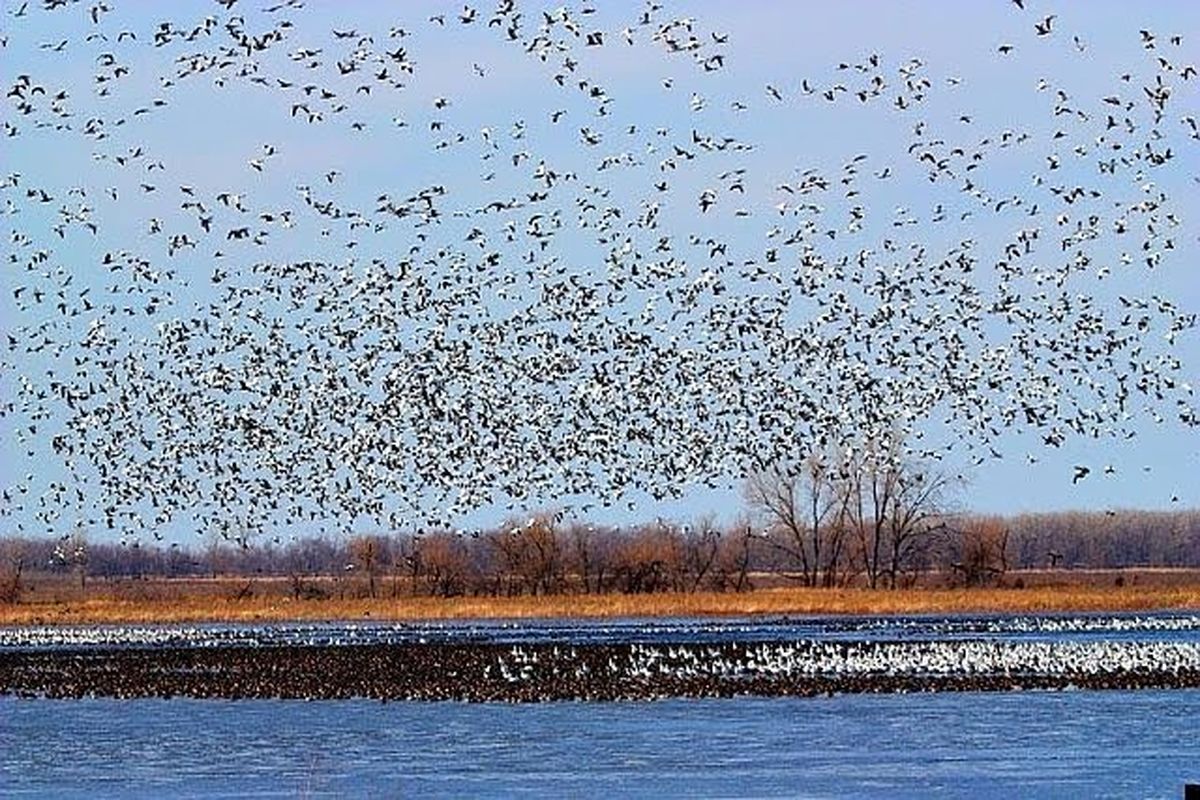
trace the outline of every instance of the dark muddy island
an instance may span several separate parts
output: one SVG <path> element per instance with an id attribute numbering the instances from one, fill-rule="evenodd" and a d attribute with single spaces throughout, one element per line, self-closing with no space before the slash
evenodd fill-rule
<path id="1" fill-rule="evenodd" d="M 1065 651 L 1048 667 L 1042 651 L 1019 653 L 993 643 L 914 642 L 898 650 L 894 643 L 846 642 L 761 642 L 755 643 L 638 645 L 634 644 L 384 644 L 323 646 L 179 647 L 13 651 L 0 653 L 0 694 L 47 697 L 151 697 L 436 700 L 522 702 L 562 700 L 635 700 L 671 697 L 804 696 L 832 693 L 1177 688 L 1200 688 L 1200 668 L 1146 653 L 1141 660 L 1110 652 Z M 1012 666 L 1014 657 L 1025 658 L 1029 666 Z"/>

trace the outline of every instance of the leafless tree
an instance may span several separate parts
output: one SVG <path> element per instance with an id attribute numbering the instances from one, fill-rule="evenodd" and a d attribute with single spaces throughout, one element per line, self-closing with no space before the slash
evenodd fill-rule
<path id="1" fill-rule="evenodd" d="M 621 591 L 630 594 L 666 591 L 673 588 L 673 580 L 677 577 L 676 566 L 679 561 L 676 541 L 668 527 L 660 521 L 653 524 L 639 526 L 622 537 L 616 548 L 614 570 L 616 582 Z"/>
<path id="2" fill-rule="evenodd" d="M 888 563 L 886 572 L 889 587 L 895 589 L 904 575 L 932 566 L 930 559 L 934 537 L 945 528 L 950 491 L 954 484 L 952 477 L 925 464 L 908 463 L 898 466 L 888 520 Z"/>
<path id="3" fill-rule="evenodd" d="M 364 535 L 355 537 L 350 544 L 350 549 L 356 565 L 362 574 L 366 576 L 368 588 L 368 597 L 376 598 L 376 576 L 380 558 L 381 543 L 377 537 Z"/>
<path id="4" fill-rule="evenodd" d="M 53 552 L 53 557 L 56 562 L 75 572 L 79 581 L 80 595 L 86 594 L 86 581 L 88 572 L 89 556 L 89 546 L 86 534 L 82 528 L 77 528 L 69 534 L 63 536 L 59 541 Z"/>
<path id="5" fill-rule="evenodd" d="M 751 509 L 765 526 L 764 542 L 783 553 L 797 566 L 800 581 L 806 586 L 831 585 L 835 584 L 842 553 L 844 527 L 842 523 L 847 499 L 845 488 L 837 483 L 829 458 L 821 456 L 811 456 L 795 466 L 775 466 L 751 474 L 745 482 L 744 494 Z"/>
<path id="6" fill-rule="evenodd" d="M 686 526 L 678 531 L 682 560 L 680 572 L 684 590 L 695 593 L 708 579 L 716 566 L 721 553 L 724 533 L 716 524 L 712 515 L 698 520 L 695 524 Z"/>
<path id="7" fill-rule="evenodd" d="M 830 587 L 853 579 L 882 588 L 899 585 L 937 567 L 951 571 L 955 582 L 988 583 L 1013 570 L 1046 568 L 1049 553 L 1060 568 L 1200 567 L 1200 511 L 1075 511 L 1018 515 L 1002 518 L 1002 528 L 953 512 L 954 482 L 937 473 L 933 465 L 909 462 L 873 464 L 859 460 L 828 459 L 813 527 L 811 498 L 805 486 L 814 473 L 797 474 L 792 493 L 795 527 L 769 526 L 770 538 L 759 536 L 767 520 L 761 507 L 734 525 L 720 526 L 707 519 L 686 526 L 663 520 L 630 528 L 600 527 L 581 522 L 563 528 L 551 517 L 528 525 L 528 517 L 495 531 L 458 535 L 447 531 L 376 536 L 365 553 L 354 538 L 302 537 L 276 548 L 249 541 L 239 548 L 216 531 L 195 547 L 146 545 L 50 538 L 0 538 L 0 599 L 20 599 L 34 577 L 51 571 L 90 591 L 92 578 L 219 575 L 243 577 L 241 593 L 248 593 L 257 575 L 291 576 L 291 593 L 299 599 L 360 590 L 380 594 L 379 577 L 390 568 L 392 594 L 528 593 L 735 590 L 749 588 L 752 574 L 771 573 Z M 795 545 L 795 535 L 820 537 L 815 548 L 809 548 L 807 577 Z"/>
<path id="8" fill-rule="evenodd" d="M 449 531 L 439 531 L 422 537 L 417 546 L 417 557 L 420 567 L 420 573 L 426 583 L 431 594 L 444 597 L 458 596 L 464 593 L 470 578 L 470 560 L 467 548 L 462 538 Z"/>
<path id="9" fill-rule="evenodd" d="M 20 601 L 22 593 L 22 577 L 28 562 L 29 544 L 27 540 L 18 538 L 0 539 L 0 602 L 7 603 L 16 603 Z"/>
<path id="10" fill-rule="evenodd" d="M 993 516 L 978 517 L 965 517 L 947 525 L 943 533 L 943 563 L 950 569 L 953 581 L 960 581 L 967 586 L 980 586 L 999 581 L 1009 569 L 1009 555 L 1010 529 L 1003 519 Z"/>
<path id="11" fill-rule="evenodd" d="M 521 555 L 519 569 L 525 586 L 531 595 L 555 593 L 563 585 L 563 564 L 562 549 L 555 516 L 552 512 L 534 516 L 523 528 L 519 537 L 521 544 Z"/>
<path id="12" fill-rule="evenodd" d="M 614 550 L 614 534 L 611 530 L 586 523 L 576 522 L 570 525 L 565 534 L 567 568 L 578 580 L 580 588 L 584 593 L 604 593 L 607 589 L 612 577 Z"/>
<path id="13" fill-rule="evenodd" d="M 836 478 L 846 486 L 845 523 L 849 527 L 852 541 L 851 560 L 870 588 L 897 588 L 904 577 L 927 565 L 934 535 L 944 527 L 944 515 L 954 483 L 951 477 L 928 464 L 918 463 L 902 457 L 898 443 L 885 442 L 873 445 L 843 460 Z"/>
<path id="14" fill-rule="evenodd" d="M 719 591 L 732 590 L 738 592 L 753 589 L 749 574 L 751 565 L 754 540 L 752 524 L 748 518 L 736 522 L 722 535 L 716 559 L 708 581 L 709 588 Z"/>
<path id="15" fill-rule="evenodd" d="M 504 522 L 500 529 L 491 531 L 487 536 L 487 540 L 493 552 L 495 594 L 499 595 L 516 596 L 522 589 L 520 574 L 524 545 L 521 539 L 521 525 L 514 520 Z"/>

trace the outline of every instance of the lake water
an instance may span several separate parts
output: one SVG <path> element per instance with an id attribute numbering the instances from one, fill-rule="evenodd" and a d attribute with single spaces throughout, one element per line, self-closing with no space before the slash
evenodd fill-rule
<path id="1" fill-rule="evenodd" d="M 1200 781 L 1200 690 L 1170 691 L 888 695 L 605 703 L 498 704 L 171 700 L 22 700 L 0 696 L 0 797 L 133 797 L 514 796 L 688 796 L 1079 798 L 1181 797 L 1184 781 Z"/>

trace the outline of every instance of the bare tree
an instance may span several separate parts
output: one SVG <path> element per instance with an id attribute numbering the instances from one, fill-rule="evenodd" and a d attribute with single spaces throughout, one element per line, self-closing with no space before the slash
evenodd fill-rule
<path id="1" fill-rule="evenodd" d="M 543 513 L 533 516 L 523 523 L 512 520 L 507 521 L 500 530 L 491 532 L 487 540 L 496 555 L 500 570 L 499 585 L 505 587 L 505 593 L 511 596 L 527 592 L 532 595 L 553 593 L 559 591 L 565 580 L 565 559 L 563 543 L 557 528 L 556 515 L 552 513 Z"/>
<path id="2" fill-rule="evenodd" d="M 598 587 L 593 588 L 593 577 L 597 567 L 597 536 L 594 526 L 577 522 L 573 522 L 568 528 L 565 535 L 567 546 L 567 568 L 578 580 L 583 593 L 588 594 L 599 591 Z"/>
<path id="3" fill-rule="evenodd" d="M 22 577 L 28 561 L 29 544 L 27 540 L 19 538 L 0 539 L 0 602 L 7 603 L 20 603 L 22 592 Z"/>
<path id="4" fill-rule="evenodd" d="M 716 524 L 714 519 L 711 515 L 697 521 L 694 525 L 683 526 L 678 532 L 682 551 L 681 576 L 684 590 L 695 593 L 710 575 L 716 565 L 721 552 L 724 533 Z"/>
<path id="5" fill-rule="evenodd" d="M 494 578 L 495 594 L 500 595 L 515 596 L 523 589 L 519 577 L 522 558 L 521 525 L 515 521 L 506 521 L 500 529 L 491 531 L 488 535 L 487 539 L 495 557 L 493 561 L 495 572 Z"/>
<path id="6" fill-rule="evenodd" d="M 86 594 L 86 581 L 88 572 L 89 554 L 89 547 L 86 534 L 81 527 L 76 529 L 60 538 L 53 552 L 53 557 L 56 562 L 75 572 L 78 579 L 81 594 Z"/>
<path id="7" fill-rule="evenodd" d="M 381 544 L 378 537 L 363 535 L 354 538 L 350 543 L 350 550 L 356 564 L 367 579 L 368 587 L 368 596 L 372 599 L 376 597 L 376 576 L 381 554 Z"/>
<path id="8" fill-rule="evenodd" d="M 785 554 L 798 568 L 801 582 L 807 586 L 819 586 L 824 572 L 836 572 L 836 565 L 823 563 L 822 559 L 829 556 L 823 552 L 823 540 L 826 536 L 827 524 L 839 501 L 839 495 L 831 480 L 825 459 L 813 455 L 794 467 L 777 466 L 753 473 L 745 481 L 744 494 L 751 509 L 766 526 L 765 543 Z"/>
<path id="9" fill-rule="evenodd" d="M 680 560 L 677 541 L 668 527 L 660 521 L 653 524 L 640 526 L 622 536 L 616 548 L 614 563 L 614 577 L 621 591 L 629 594 L 657 592 L 677 588 L 674 584 L 678 577 Z"/>
<path id="10" fill-rule="evenodd" d="M 944 511 L 953 482 L 947 475 L 930 466 L 903 457 L 898 442 L 882 442 L 844 459 L 838 471 L 837 480 L 844 484 L 845 492 L 842 523 L 849 528 L 852 546 L 851 557 L 854 566 L 864 577 L 868 588 L 897 588 L 903 578 L 928 564 L 934 535 L 944 527 Z"/>
<path id="11" fill-rule="evenodd" d="M 891 495 L 891 507 L 888 513 L 888 563 L 886 572 L 889 588 L 896 589 L 903 575 L 929 566 L 934 536 L 945 528 L 945 516 L 952 480 L 947 474 L 932 469 L 927 465 L 909 463 L 894 467 L 897 473 Z"/>
<path id="12" fill-rule="evenodd" d="M 523 528 L 519 538 L 521 545 L 521 555 L 519 568 L 525 585 L 531 595 L 555 593 L 563 582 L 563 562 L 561 545 L 554 514 L 547 513 L 534 516 Z"/>
<path id="13" fill-rule="evenodd" d="M 408 585 L 410 594 L 415 596 L 419 590 L 421 577 L 423 573 L 421 537 L 413 535 L 398 536 L 398 541 L 393 549 L 393 596 L 398 596 L 400 576 L 403 575 Z"/>
<path id="14" fill-rule="evenodd" d="M 1125 510 L 1025 514 L 1004 518 L 975 518 L 952 511 L 954 482 L 936 471 L 935 465 L 899 460 L 869 460 L 861 452 L 857 459 L 828 460 L 817 505 L 811 504 L 816 472 L 797 473 L 790 486 L 773 487 L 768 497 L 794 501 L 782 508 L 796 524 L 768 526 L 770 537 L 758 536 L 767 517 L 762 507 L 732 526 L 719 527 L 710 519 L 683 526 L 664 520 L 625 529 L 576 524 L 564 529 L 550 516 L 512 524 L 499 531 L 461 536 L 448 532 L 351 538 L 301 538 L 276 548 L 245 540 L 245 548 L 230 544 L 218 529 L 193 547 L 88 542 L 82 531 L 62 538 L 0 538 L 0 602 L 17 602 L 33 577 L 49 569 L 87 591 L 94 577 L 215 575 L 244 576 L 238 596 L 248 595 L 260 573 L 291 577 L 291 594 L 297 598 L 338 596 L 348 590 L 381 594 L 380 577 L 390 568 L 392 596 L 405 592 L 447 595 L 467 593 L 518 594 L 740 590 L 751 588 L 751 575 L 764 571 L 821 586 L 841 585 L 854 579 L 881 588 L 902 586 L 923 571 L 941 567 L 955 583 L 975 585 L 998 581 L 1012 569 L 1044 568 L 1048 555 L 1061 568 L 1200 567 L 1200 509 L 1157 512 Z M 805 575 L 798 544 L 807 547 L 808 571 Z M 761 472 L 760 481 L 778 473 Z"/>
<path id="15" fill-rule="evenodd" d="M 752 524 L 748 518 L 737 522 L 721 536 L 718 552 L 708 582 L 709 586 L 718 591 L 732 590 L 738 592 L 745 591 L 753 588 L 749 576 L 752 560 L 754 538 Z"/>
<path id="16" fill-rule="evenodd" d="M 469 553 L 462 538 L 448 531 L 440 531 L 422 537 L 417 544 L 417 561 L 430 593 L 442 597 L 450 597 L 464 594 L 470 577 L 470 562 Z"/>
<path id="17" fill-rule="evenodd" d="M 967 517 L 955 525 L 947 525 L 943 537 L 945 544 L 943 559 L 955 579 L 960 579 L 965 586 L 987 585 L 1000 579 L 1009 570 L 1009 555 L 1010 527 L 999 517 L 990 516 L 986 517 Z"/>

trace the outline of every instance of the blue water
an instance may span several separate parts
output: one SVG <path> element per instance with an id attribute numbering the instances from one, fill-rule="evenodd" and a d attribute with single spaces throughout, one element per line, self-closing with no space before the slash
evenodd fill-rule
<path id="1" fill-rule="evenodd" d="M 1179 798 L 1186 780 L 1200 782 L 1200 690 L 1169 691 L 847 696 L 811 699 L 677 700 L 647 703 L 508 705 L 432 703 L 152 700 L 47 701 L 0 698 L 0 797 L 217 797 L 436 796 L 665 797 L 786 796 L 790 797 Z"/>

